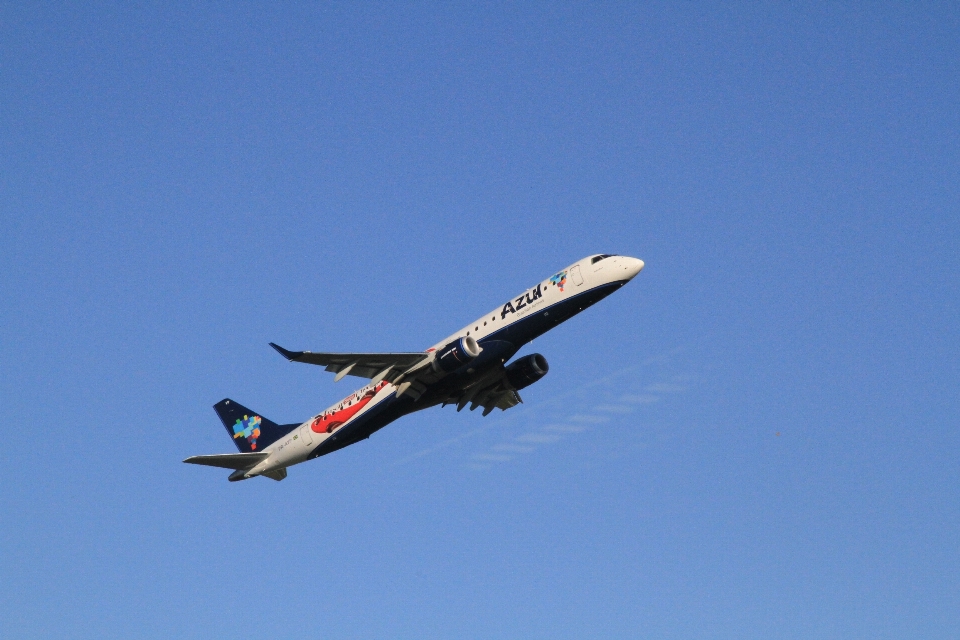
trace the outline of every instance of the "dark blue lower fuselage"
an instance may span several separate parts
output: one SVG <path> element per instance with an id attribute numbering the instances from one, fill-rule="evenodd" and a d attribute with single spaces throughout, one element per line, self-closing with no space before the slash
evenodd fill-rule
<path id="1" fill-rule="evenodd" d="M 470 365 L 469 373 L 449 375 L 430 387 L 418 400 L 406 395 L 399 398 L 391 394 L 366 410 L 363 414 L 342 427 L 313 451 L 311 458 L 322 456 L 364 439 L 402 416 L 436 405 L 448 397 L 451 391 L 464 386 L 470 379 L 484 375 L 491 367 L 500 366 L 515 355 L 527 343 L 601 300 L 622 287 L 629 280 L 623 280 L 599 286 L 543 308 L 488 335 L 478 341 L 484 350 Z"/>

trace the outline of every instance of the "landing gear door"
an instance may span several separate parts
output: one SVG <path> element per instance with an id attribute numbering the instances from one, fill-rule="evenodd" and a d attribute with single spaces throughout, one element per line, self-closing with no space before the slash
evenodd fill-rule
<path id="1" fill-rule="evenodd" d="M 571 270 L 571 277 L 575 285 L 579 286 L 583 284 L 583 279 L 581 274 L 579 265 L 575 265 Z"/>
<path id="2" fill-rule="evenodd" d="M 312 431 L 309 425 L 307 425 L 300 428 L 300 438 L 304 446 L 310 446 L 312 443 Z"/>

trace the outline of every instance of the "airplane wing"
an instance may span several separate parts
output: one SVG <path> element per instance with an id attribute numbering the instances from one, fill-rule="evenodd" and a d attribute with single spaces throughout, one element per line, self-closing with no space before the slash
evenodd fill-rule
<path id="1" fill-rule="evenodd" d="M 375 382 L 385 379 L 395 381 L 403 374 L 410 374 L 426 365 L 432 359 L 432 354 L 424 352 L 408 353 L 315 353 L 308 351 L 291 351 L 271 342 L 273 348 L 290 361 L 307 363 L 325 367 L 326 371 L 336 373 L 335 382 L 347 375 L 371 379 Z"/>
<path id="2" fill-rule="evenodd" d="M 458 412 L 469 404 L 471 412 L 481 406 L 485 409 L 481 415 L 486 416 L 496 408 L 506 410 L 524 402 L 517 390 L 512 388 L 502 370 L 491 377 L 486 377 L 467 387 L 456 391 L 443 401 L 443 405 L 456 404 Z"/>
<path id="3" fill-rule="evenodd" d="M 409 353 L 317 353 L 306 351 L 290 351 L 271 342 L 271 346 L 290 361 L 319 365 L 336 374 L 335 382 L 347 375 L 369 378 L 375 383 L 385 379 L 398 387 L 397 395 L 409 394 L 417 400 L 426 390 L 428 385 L 436 381 L 436 373 L 426 366 L 433 362 L 434 353 L 421 352 Z M 487 415 L 495 408 L 505 410 L 521 404 L 523 400 L 507 379 L 505 370 L 502 368 L 456 391 L 441 402 L 445 404 L 457 404 L 458 411 L 469 403 L 471 411 L 484 406 L 483 416 Z"/>
<path id="4" fill-rule="evenodd" d="M 193 456 L 186 459 L 182 462 L 237 470 L 244 470 L 252 468 L 270 455 L 269 453 L 231 453 L 229 454 L 222 454 Z"/>
<path id="5" fill-rule="evenodd" d="M 496 395 L 496 402 L 495 407 L 505 410 L 521 404 L 523 401 L 518 392 L 514 390 L 509 390 Z"/>

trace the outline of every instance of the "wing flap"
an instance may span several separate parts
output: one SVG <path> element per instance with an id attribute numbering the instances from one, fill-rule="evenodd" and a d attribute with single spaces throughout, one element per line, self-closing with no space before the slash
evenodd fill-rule
<path id="1" fill-rule="evenodd" d="M 509 409 L 522 403 L 522 399 L 517 391 L 513 390 L 509 390 L 500 394 L 494 406 L 503 410 Z"/>

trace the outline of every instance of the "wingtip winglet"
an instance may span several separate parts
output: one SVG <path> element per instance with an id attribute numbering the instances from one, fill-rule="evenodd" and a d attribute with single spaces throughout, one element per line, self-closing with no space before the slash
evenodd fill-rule
<path id="1" fill-rule="evenodd" d="M 295 352 L 287 350 L 280 346 L 272 342 L 268 344 L 289 361 L 294 361 L 300 354 L 299 352 Z"/>

